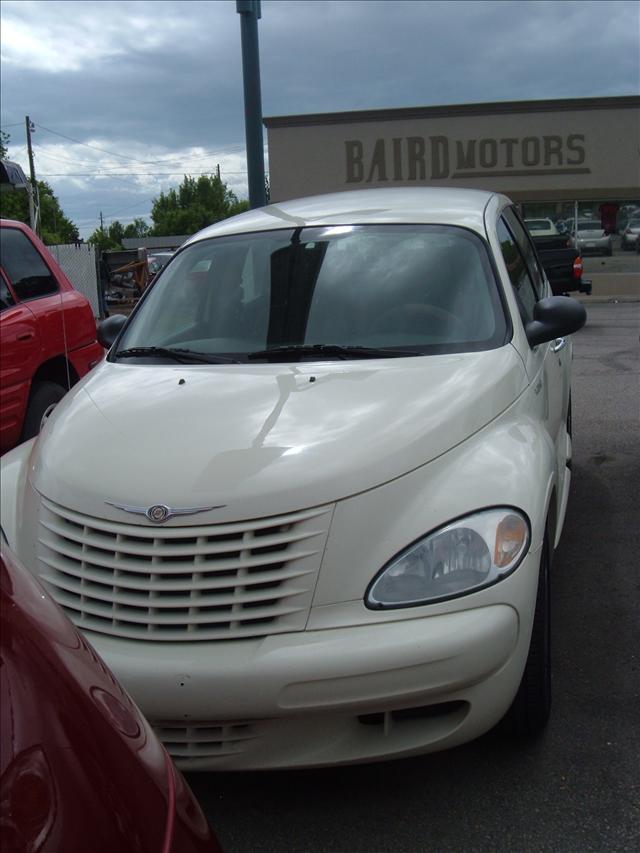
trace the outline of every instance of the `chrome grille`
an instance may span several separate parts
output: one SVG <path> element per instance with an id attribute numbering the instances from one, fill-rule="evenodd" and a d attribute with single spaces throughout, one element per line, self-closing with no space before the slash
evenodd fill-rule
<path id="1" fill-rule="evenodd" d="M 56 600 L 79 627 L 109 635 L 161 641 L 194 641 L 260 636 L 284 631 L 301 630 L 305 627 L 333 508 L 329 506 L 245 522 L 202 526 L 161 527 L 118 523 L 86 516 L 42 499 L 39 538 L 40 573 Z"/>

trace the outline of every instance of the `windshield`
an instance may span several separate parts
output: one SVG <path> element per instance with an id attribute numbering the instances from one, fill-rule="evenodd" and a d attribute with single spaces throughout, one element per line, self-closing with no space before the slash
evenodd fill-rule
<path id="1" fill-rule="evenodd" d="M 156 347 L 156 354 L 149 353 L 149 361 L 160 360 L 159 348 L 178 348 L 212 356 L 232 356 L 234 360 L 260 359 L 261 350 L 297 347 L 299 358 L 320 357 L 320 353 L 299 352 L 301 346 L 348 347 L 397 350 L 396 355 L 482 350 L 505 343 L 506 323 L 486 249 L 480 238 L 465 229 L 445 226 L 390 225 L 319 227 L 270 231 L 209 239 L 192 244 L 176 256 L 151 289 L 118 344 L 118 353 L 132 349 L 141 357 L 140 348 Z M 333 357 L 327 349 L 321 357 Z"/>

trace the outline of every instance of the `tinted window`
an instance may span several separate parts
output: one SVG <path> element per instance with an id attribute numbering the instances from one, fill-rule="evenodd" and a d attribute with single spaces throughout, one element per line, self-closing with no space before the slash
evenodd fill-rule
<path id="1" fill-rule="evenodd" d="M 3 278 L 0 275 L 0 311 L 10 307 L 15 304 L 12 296 Z"/>
<path id="2" fill-rule="evenodd" d="M 41 256 L 23 232 L 15 228 L 1 228 L 0 233 L 0 257 L 2 265 L 19 300 L 28 300 L 44 296 L 58 291 L 58 284 Z"/>
<path id="3" fill-rule="evenodd" d="M 408 349 L 417 353 L 455 352 L 487 349 L 504 344 L 506 323 L 485 245 L 471 232 L 456 227 L 387 225 L 320 227 L 264 232 L 196 242 L 177 255 L 153 287 L 121 342 L 120 348 L 147 346 L 178 346 L 213 354 L 241 354 L 276 346 L 317 344 Z"/>
<path id="4" fill-rule="evenodd" d="M 533 283 L 537 298 L 541 298 L 545 290 L 544 279 L 533 244 L 526 229 L 517 216 L 512 208 L 507 208 L 503 214 L 511 232 L 517 243 L 524 258 Z"/>
<path id="5" fill-rule="evenodd" d="M 523 322 L 527 323 L 533 319 L 533 308 L 538 300 L 525 262 L 515 239 L 503 218 L 498 221 L 497 231 L 502 253 L 517 300 Z"/>
<path id="6" fill-rule="evenodd" d="M 601 224 L 602 223 L 596 220 L 591 221 L 578 221 L 578 231 L 604 231 Z"/>

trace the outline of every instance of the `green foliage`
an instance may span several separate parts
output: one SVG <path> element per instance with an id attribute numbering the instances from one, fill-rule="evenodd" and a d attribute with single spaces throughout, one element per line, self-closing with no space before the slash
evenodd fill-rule
<path id="1" fill-rule="evenodd" d="M 43 242 L 48 245 L 52 245 L 72 243 L 79 241 L 78 229 L 72 221 L 66 217 L 50 185 L 43 181 L 37 181 L 40 204 L 40 229 Z M 0 217 L 17 220 L 29 224 L 29 208 L 27 191 L 22 190 L 16 190 L 1 193 L 0 198 Z"/>
<path id="2" fill-rule="evenodd" d="M 3 159 L 7 157 L 8 149 L 8 144 L 10 140 L 10 135 L 4 131 L 0 131 L 0 158 Z"/>
<path id="3" fill-rule="evenodd" d="M 113 249 L 123 249 L 122 240 L 125 235 L 125 228 L 118 220 L 114 220 L 110 225 L 108 229 L 97 228 L 88 239 L 87 242 L 94 245 L 101 251 Z"/>
<path id="4" fill-rule="evenodd" d="M 122 242 L 124 238 L 142 238 L 149 235 L 150 230 L 148 224 L 142 218 L 136 218 L 133 222 L 125 226 L 116 219 L 109 225 L 108 229 L 96 229 L 88 239 L 88 242 L 97 246 L 101 250 L 120 249 L 124 248 Z"/>
<path id="5" fill-rule="evenodd" d="M 124 229 L 124 238 L 143 238 L 149 235 L 150 231 L 150 227 L 144 219 L 140 218 L 135 218 L 132 223 L 129 223 Z"/>
<path id="6" fill-rule="evenodd" d="M 154 224 L 152 231 L 155 236 L 192 234 L 207 226 L 248 209 L 248 203 L 240 200 L 217 175 L 210 175 L 197 178 L 186 176 L 177 190 L 172 189 L 154 199 L 151 215 Z"/>

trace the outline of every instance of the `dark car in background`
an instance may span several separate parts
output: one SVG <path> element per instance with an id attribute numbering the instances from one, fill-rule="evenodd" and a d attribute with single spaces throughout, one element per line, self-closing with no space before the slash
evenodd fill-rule
<path id="1" fill-rule="evenodd" d="M 0 585 L 2 629 L 0 636 L 1 743 L 0 776 L 0 833 L 3 853 L 158 853 L 222 853 L 192 793 L 141 713 L 85 638 L 77 630 L 35 577 L 28 572 L 4 544 L 0 553 Z"/>

